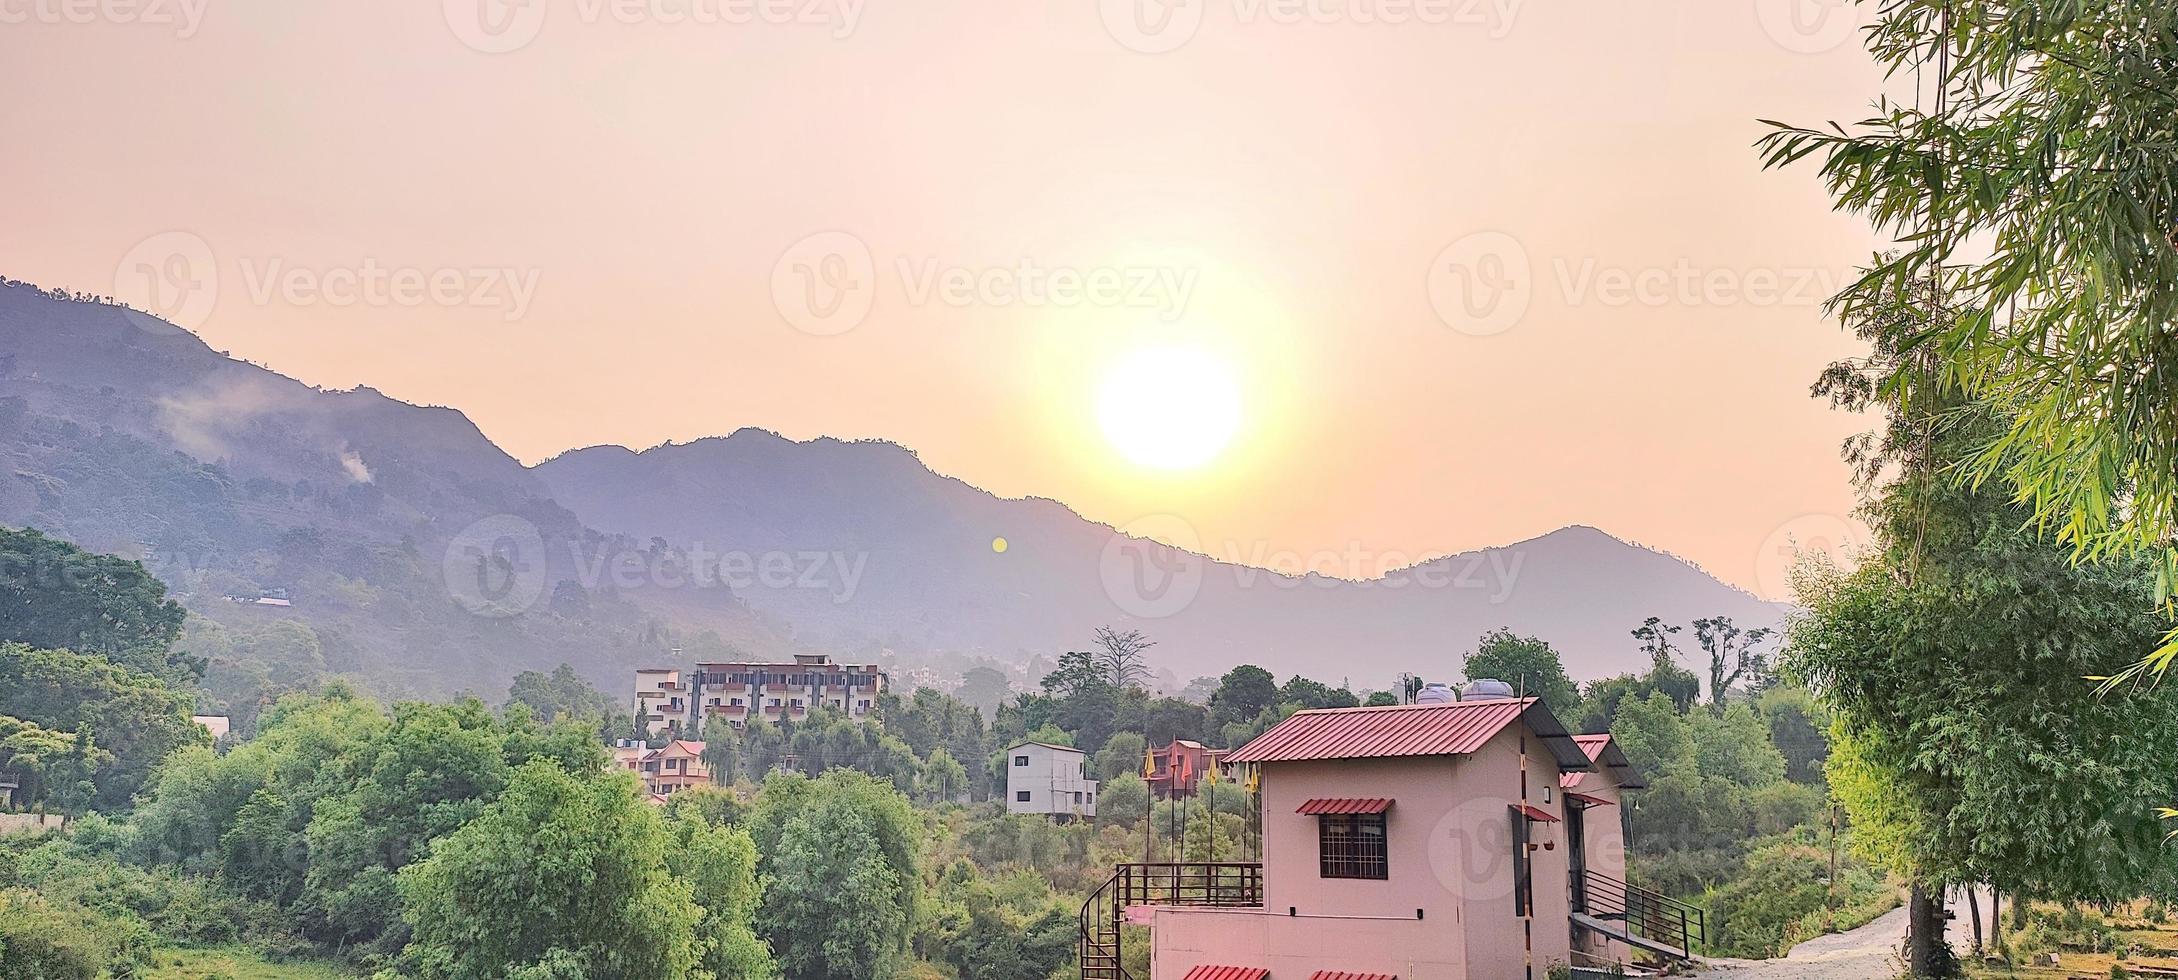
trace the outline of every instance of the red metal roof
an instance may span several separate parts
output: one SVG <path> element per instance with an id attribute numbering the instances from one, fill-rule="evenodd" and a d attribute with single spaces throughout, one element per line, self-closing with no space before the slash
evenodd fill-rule
<path id="1" fill-rule="evenodd" d="M 1460 701 L 1438 704 L 1311 710 L 1296 713 L 1224 758 L 1227 763 L 1256 763 L 1335 759 L 1460 755 L 1474 753 L 1505 728 L 1523 718 L 1544 744 L 1537 747 L 1554 755 L 1562 769 L 1583 769 L 1592 765 L 1538 698 Z"/>
<path id="2" fill-rule="evenodd" d="M 1261 968 L 1211 965 L 1198 965 L 1187 972 L 1182 980 L 1265 980 L 1269 970 Z"/>
<path id="3" fill-rule="evenodd" d="M 1392 806 L 1394 800 L 1386 798 L 1354 799 L 1325 798 L 1307 800 L 1295 812 L 1306 815 L 1341 814 L 1382 814 Z"/>
<path id="4" fill-rule="evenodd" d="M 1518 808 L 1531 820 L 1542 822 L 1559 822 L 1560 818 L 1546 810 L 1529 804 L 1518 804 Z"/>
<path id="5" fill-rule="evenodd" d="M 1316 971 L 1309 980 L 1398 980 L 1397 976 L 1392 974 L 1362 973 L 1335 971 Z"/>
<path id="6" fill-rule="evenodd" d="M 1573 736 L 1573 740 L 1590 762 L 1593 769 L 1599 772 L 1607 770 L 1621 789 L 1639 789 L 1647 787 L 1609 734 L 1584 734 Z M 1586 772 L 1564 772 L 1561 777 L 1561 788 L 1569 790 L 1582 785 Z"/>
<path id="7" fill-rule="evenodd" d="M 1605 806 L 1614 805 L 1613 801 L 1592 795 L 1569 791 L 1565 793 L 1567 799 L 1580 802 L 1586 806 Z"/>

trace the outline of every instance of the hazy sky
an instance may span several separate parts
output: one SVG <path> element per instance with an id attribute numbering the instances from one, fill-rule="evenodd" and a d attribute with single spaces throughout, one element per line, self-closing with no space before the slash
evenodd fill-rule
<path id="1" fill-rule="evenodd" d="M 1194 0 L 1163 7 L 1154 0 L 462 0 L 331 4 L 273 0 L 0 0 L 1 123 L 0 275 L 122 297 L 169 313 L 219 348 L 321 386 L 368 384 L 404 400 L 456 406 L 524 461 L 599 442 L 643 447 L 760 425 L 793 436 L 882 437 L 915 448 L 932 467 L 1005 495 L 1050 495 L 1110 524 L 1173 514 L 1215 555 L 1369 575 L 1381 562 L 1511 541 L 1581 522 L 1691 558 L 1726 580 L 1776 595 L 1786 539 L 1836 539 L 1853 502 L 1836 444 L 1864 424 L 1806 396 L 1819 366 L 1855 348 L 1817 304 L 1875 244 L 1857 219 L 1831 214 L 1813 170 L 1759 171 L 1756 118 L 1859 118 L 1880 81 L 1833 0 Z M 1117 363 L 1171 348 L 1223 375 L 1239 405 L 1231 445 L 1196 469 L 1146 469 L 1105 436 L 1098 401 Z"/>

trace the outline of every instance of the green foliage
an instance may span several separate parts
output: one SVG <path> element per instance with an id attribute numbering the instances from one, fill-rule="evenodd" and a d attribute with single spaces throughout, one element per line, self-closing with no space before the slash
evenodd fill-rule
<path id="1" fill-rule="evenodd" d="M 97 749 L 112 753 L 113 762 L 94 775 L 94 806 L 124 808 L 158 762 L 174 751 L 187 746 L 210 744 L 206 731 L 191 720 L 189 698 L 170 689 L 154 675 L 111 662 L 99 656 L 60 650 L 43 650 L 12 643 L 0 645 L 0 714 L 46 728 L 86 735 Z"/>
<path id="2" fill-rule="evenodd" d="M 697 956 L 701 974 L 720 980 L 763 980 L 777 975 L 778 969 L 767 944 L 756 934 L 755 921 L 763 897 L 757 875 L 758 858 L 753 838 L 744 830 L 704 820 L 692 807 L 669 815 L 670 852 L 667 865 L 675 876 L 690 886 L 694 900 L 704 913 L 696 928 Z"/>
<path id="3" fill-rule="evenodd" d="M 1581 705 L 1579 689 L 1566 673 L 1561 656 L 1547 642 L 1533 637 L 1522 637 L 1502 628 L 1484 634 L 1478 641 L 1477 647 L 1466 655 L 1463 672 L 1469 680 L 1494 679 L 1503 681 L 1542 699 L 1556 712 L 1569 716 Z"/>
<path id="4" fill-rule="evenodd" d="M 1137 826 L 1145 811 L 1148 789 L 1146 784 L 1139 775 L 1129 772 L 1105 780 L 1100 784 L 1096 822 L 1099 827 L 1113 826 L 1131 828 Z"/>
<path id="5" fill-rule="evenodd" d="M 1227 672 L 1221 679 L 1210 700 L 1210 722 L 1220 727 L 1251 721 L 1277 703 L 1280 691 L 1273 675 L 1261 668 L 1251 665 L 1241 665 Z"/>
<path id="6" fill-rule="evenodd" d="M 1072 961 L 1077 923 L 1063 903 L 1054 902 L 1039 877 L 1019 874 L 1001 880 L 1013 894 L 1008 896 L 966 862 L 955 862 L 941 877 L 937 894 L 938 911 L 929 930 L 932 959 L 950 968 L 962 980 L 1044 980 Z"/>
<path id="7" fill-rule="evenodd" d="M 1823 933 L 1852 928 L 1897 905 L 1896 889 L 1887 885 L 1880 874 L 1864 865 L 1847 863 L 1836 882 L 1829 883 L 1829 856 L 1825 850 L 1799 841 L 1777 840 L 1752 850 L 1741 870 L 1705 898 L 1711 911 L 1710 951 L 1727 956 L 1766 958 L 1783 954 L 1793 945 Z"/>
<path id="8" fill-rule="evenodd" d="M 792 820 L 822 803 L 855 810 L 887 866 L 907 922 L 913 922 L 920 907 L 921 879 L 919 859 L 926 830 L 924 820 L 907 799 L 888 783 L 853 770 L 833 769 L 813 779 L 796 773 L 775 774 L 765 781 L 747 823 L 761 856 L 761 870 L 767 879 L 797 872 L 780 864 L 785 830 Z M 782 927 L 767 921 L 764 932 L 778 950 L 781 945 Z"/>
<path id="9" fill-rule="evenodd" d="M 0 715 L 0 773 L 15 776 L 18 784 L 15 794 L 18 802 L 34 808 L 51 798 L 62 810 L 75 810 L 88 802 L 95 773 L 116 761 L 112 753 L 92 745 L 87 733 L 73 733 L 49 729 L 15 718 Z"/>
<path id="10" fill-rule="evenodd" d="M 166 596 L 166 587 L 137 562 L 85 551 L 33 529 L 16 530 L 0 528 L 0 640 L 42 649 L 67 649 L 100 657 L 171 680 L 192 680 L 203 672 L 203 661 L 171 652 L 186 617 L 181 605 Z"/>
<path id="11" fill-rule="evenodd" d="M 844 980 L 891 975 L 905 953 L 914 883 L 888 860 L 875 814 L 848 793 L 819 792 L 780 826 L 778 840 L 766 863 L 763 925 L 788 980 Z"/>
<path id="12" fill-rule="evenodd" d="M 99 980 L 111 976 L 130 976 L 148 955 L 149 937 L 140 924 L 103 918 L 80 908 L 54 905 L 32 891 L 0 888 L 0 966 L 6 967 L 6 976 L 38 980 Z"/>
<path id="13" fill-rule="evenodd" d="M 398 873 L 399 890 L 414 939 L 403 956 L 425 978 L 493 980 L 510 974 L 670 980 L 689 976 L 697 961 L 697 927 L 705 912 L 692 898 L 690 885 L 666 872 L 670 838 L 657 811 L 640 801 L 628 776 L 582 780 L 548 761 L 536 760 L 515 769 L 502 795 L 469 822 L 434 844 L 428 857 Z M 732 840 L 703 841 L 731 849 Z"/>
<path id="14" fill-rule="evenodd" d="M 1921 369 L 1883 379 L 1894 404 L 1931 404 L 1962 396 L 1996 423 L 1951 457 L 1961 476 L 2000 478 L 1990 493 L 2024 500 L 2019 516 L 2090 557 L 2153 549 L 2162 599 L 2178 588 L 2178 429 L 2169 425 L 2178 355 L 2166 341 L 2178 311 L 2178 255 L 2168 217 L 2178 211 L 2178 157 L 2167 150 L 2178 98 L 2167 68 L 2178 55 L 2178 6 L 2159 0 L 1963 0 L 1885 5 L 1865 35 L 1867 47 L 1891 78 L 1928 77 L 1942 94 L 1930 106 L 1881 103 L 1874 115 L 1851 126 L 1776 127 L 1762 142 L 1767 167 L 1814 156 L 1837 208 L 1864 215 L 1902 250 L 1881 260 L 1833 301 L 1850 320 L 1882 314 L 1938 282 L 1910 339 Z M 2153 665 L 2167 667 L 2178 647 L 2167 639 Z"/>
<path id="15" fill-rule="evenodd" d="M 548 674 L 537 671 L 522 671 L 511 682 L 503 710 L 518 705 L 525 706 L 535 718 L 545 721 L 572 719 L 598 724 L 623 712 L 619 700 L 598 690 L 576 674 L 570 665 L 563 663 Z"/>
<path id="16" fill-rule="evenodd" d="M 1321 682 L 1294 675 L 1280 691 L 1279 698 L 1280 703 L 1292 704 L 1304 709 L 1359 707 L 1359 699 L 1347 688 L 1333 688 Z"/>

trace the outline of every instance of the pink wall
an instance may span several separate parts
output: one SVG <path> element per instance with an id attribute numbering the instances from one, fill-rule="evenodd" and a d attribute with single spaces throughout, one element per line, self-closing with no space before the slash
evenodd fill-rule
<path id="1" fill-rule="evenodd" d="M 1265 899 L 1263 913 L 1211 913 L 1169 911 L 1175 934 L 1166 932 L 1168 910 L 1158 912 L 1157 962 L 1177 969 L 1158 978 L 1178 977 L 1195 963 L 1270 966 L 1254 960 L 1202 958 L 1248 949 L 1214 933 L 1224 924 L 1266 949 L 1292 949 L 1294 971 L 1371 969 L 1334 959 L 1367 950 L 1384 959 L 1431 965 L 1432 973 L 1391 969 L 1405 980 L 1440 976 L 1479 980 L 1521 980 L 1530 961 L 1539 979 L 1553 961 L 1571 961 L 1565 824 L 1535 823 L 1531 840 L 1553 848 L 1533 851 L 1534 915 L 1530 924 L 1515 915 L 1511 807 L 1522 801 L 1520 730 L 1516 725 L 1470 756 L 1316 761 L 1266 764 L 1262 775 Z M 1318 820 L 1295 812 L 1308 798 L 1378 798 L 1396 800 L 1387 814 L 1388 880 L 1323 879 L 1318 868 Z M 1558 767 L 1539 739 L 1527 737 L 1527 803 L 1563 817 Z M 1352 947 L 1329 936 L 1357 921 L 1388 923 L 1370 930 L 1372 946 Z M 1260 925 L 1263 915 L 1282 922 Z"/>
<path id="2" fill-rule="evenodd" d="M 1614 805 L 1589 807 L 1586 812 L 1585 832 L 1588 867 L 1596 873 L 1627 881 L 1622 811 L 1624 794 L 1606 768 L 1603 772 L 1587 774 L 1575 791 L 1582 794 L 1612 801 Z M 1623 943 L 1608 940 L 1583 930 L 1577 947 L 1585 954 L 1578 965 L 1592 965 L 1595 960 L 1631 963 L 1632 950 Z"/>
<path id="3" fill-rule="evenodd" d="M 1273 979 L 1308 977 L 1320 970 L 1391 974 L 1403 980 L 1469 980 L 1455 926 L 1448 922 L 1405 918 L 1287 915 L 1282 911 L 1158 908 L 1151 922 L 1155 943 L 1150 980 L 1181 980 L 1192 967 L 1208 964 L 1265 968 Z"/>

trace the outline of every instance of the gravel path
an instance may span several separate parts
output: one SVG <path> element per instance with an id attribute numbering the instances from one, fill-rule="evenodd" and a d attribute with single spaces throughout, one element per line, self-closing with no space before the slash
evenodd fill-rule
<path id="1" fill-rule="evenodd" d="M 1710 966 L 1692 975 L 1703 980 L 1879 980 L 1897 975 L 1903 968 L 1898 954 L 1906 929 L 1907 910 L 1902 905 L 1859 929 L 1820 937 L 1794 947 L 1785 958 L 1761 961 L 1713 959 Z M 1971 924 L 1967 919 L 1964 901 L 1961 897 L 1946 936 L 1963 957 L 1971 947 Z M 1987 896 L 1982 896 L 1986 913 Z"/>

